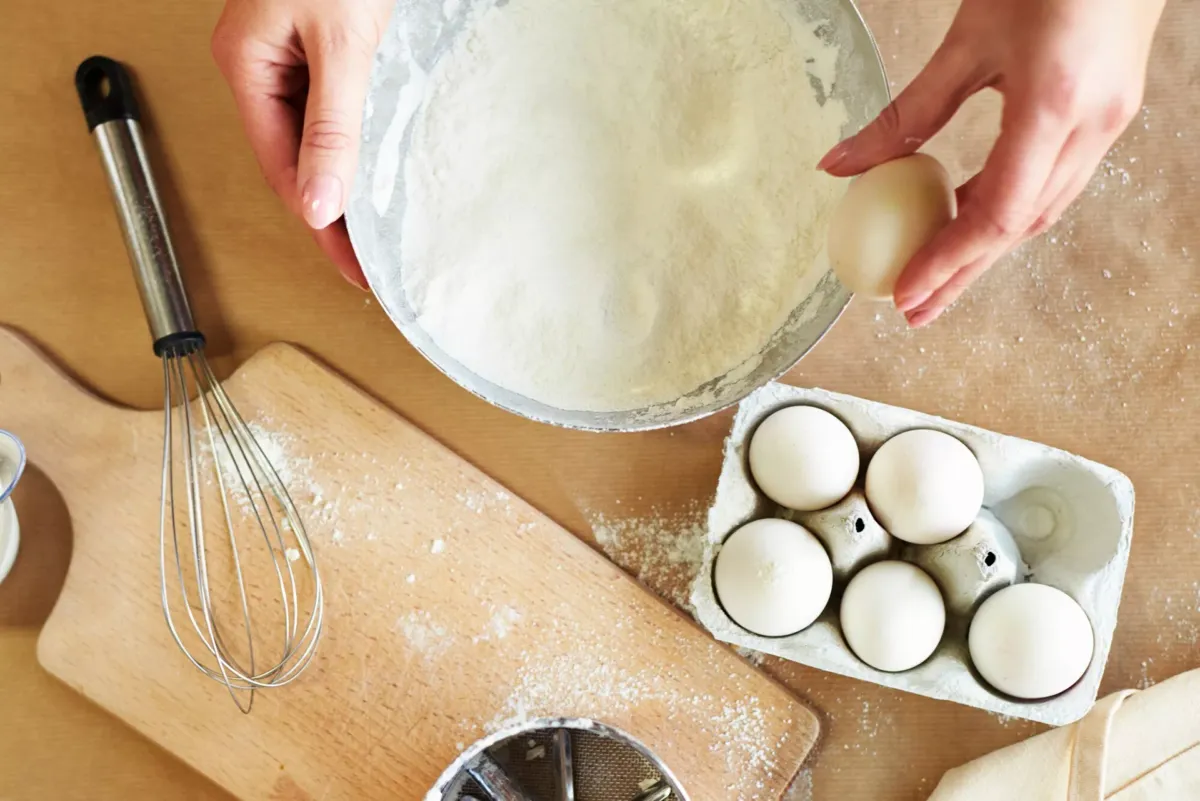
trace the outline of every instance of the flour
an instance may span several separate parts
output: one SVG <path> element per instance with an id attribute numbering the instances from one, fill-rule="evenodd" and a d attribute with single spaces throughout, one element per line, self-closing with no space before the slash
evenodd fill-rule
<path id="1" fill-rule="evenodd" d="M 685 610 L 689 608 L 689 597 L 691 586 L 703 562 L 706 530 L 706 507 L 697 502 L 681 510 L 670 512 L 654 510 L 642 517 L 612 518 L 601 513 L 589 513 L 588 518 L 597 543 L 608 557 L 654 592 Z"/>
<path id="2" fill-rule="evenodd" d="M 271 431 L 258 422 L 250 422 L 247 427 L 261 455 L 248 443 L 240 443 L 231 437 L 223 438 L 215 427 L 210 438 L 206 429 L 200 437 L 201 474 L 205 477 L 206 485 L 222 489 L 245 518 L 254 516 L 256 504 L 262 506 L 262 497 L 257 494 L 253 502 L 247 487 L 254 487 L 257 479 L 264 493 L 271 493 L 270 475 L 263 468 L 262 458 L 275 473 L 284 489 L 291 493 L 308 483 L 306 469 L 311 466 L 311 460 L 303 462 L 289 458 L 290 437 Z M 259 509 L 259 514 L 266 514 L 266 509 Z M 215 461 L 216 471 L 212 469 Z"/>
<path id="3" fill-rule="evenodd" d="M 421 326 L 446 353 L 480 376 L 516 393 L 559 408 L 614 412 L 670 402 L 752 360 L 825 273 L 819 261 L 826 221 L 842 186 L 812 167 L 839 134 L 848 115 L 840 102 L 828 98 L 837 48 L 823 43 L 789 0 L 620 0 L 591 4 L 511 0 L 504 4 L 476 3 L 463 33 L 428 75 L 414 73 L 388 137 L 403 137 L 416 91 L 421 95 L 404 164 L 405 206 L 399 274 L 377 286 L 399 308 L 405 296 Z M 388 208 L 394 171 L 380 168 L 376 210 Z"/>
<path id="4" fill-rule="evenodd" d="M 424 657 L 425 661 L 431 661 L 444 653 L 454 645 L 455 637 L 444 626 L 433 619 L 429 612 L 422 610 L 415 610 L 397 619 L 393 628 L 400 632 L 414 651 Z"/>
<path id="5" fill-rule="evenodd" d="M 470 638 L 473 644 L 487 641 L 504 639 L 512 628 L 522 619 L 523 615 L 515 608 L 508 606 L 495 607 L 492 615 L 483 632 Z"/>
<path id="6" fill-rule="evenodd" d="M 781 717 L 781 711 L 758 697 L 731 699 L 707 692 L 680 687 L 659 669 L 628 670 L 612 662 L 610 653 L 620 640 L 589 639 L 564 620 L 562 627 L 572 635 L 575 646 L 570 652 L 542 651 L 522 654 L 522 663 L 515 673 L 513 688 L 494 717 L 482 724 L 484 733 L 493 733 L 541 717 L 577 710 L 603 708 L 618 717 L 649 703 L 662 708 L 668 725 L 696 732 L 712 740 L 710 757 L 723 763 L 732 782 L 726 787 L 730 797 L 751 801 L 766 799 L 764 778 L 781 770 L 775 756 L 787 744 L 794 721 Z"/>
<path id="7" fill-rule="evenodd" d="M 812 773 L 810 769 L 806 768 L 798 773 L 783 797 L 783 801 L 813 801 L 814 797 L 814 789 Z"/>

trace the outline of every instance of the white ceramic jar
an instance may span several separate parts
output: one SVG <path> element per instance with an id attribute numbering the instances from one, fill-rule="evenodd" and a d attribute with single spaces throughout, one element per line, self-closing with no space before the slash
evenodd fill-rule
<path id="1" fill-rule="evenodd" d="M 20 440 L 15 435 L 0 429 L 0 581 L 4 580 L 15 562 L 19 543 L 19 525 L 15 507 L 10 496 L 20 478 L 25 466 L 26 460 L 24 448 Z"/>

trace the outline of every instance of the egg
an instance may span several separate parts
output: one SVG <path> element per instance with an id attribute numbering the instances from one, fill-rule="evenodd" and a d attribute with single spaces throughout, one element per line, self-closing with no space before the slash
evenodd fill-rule
<path id="1" fill-rule="evenodd" d="M 816 620 L 828 602 L 832 588 L 832 570 L 829 557 L 817 539 L 801 525 L 779 519 L 763 519 L 748 523 L 736 530 L 727 538 L 717 555 L 714 570 L 714 588 L 719 601 L 730 618 L 744 629 L 763 636 L 786 636 L 802 630 Z"/>
<path id="2" fill-rule="evenodd" d="M 843 635 L 850 648 L 863 662 L 882 671 L 895 672 L 908 670 L 924 662 L 937 648 L 945 627 L 945 606 L 937 585 L 925 572 L 907 562 L 883 561 L 869 565 L 851 579 L 843 595 L 840 610 L 840 619 Z"/>
<path id="3" fill-rule="evenodd" d="M 778 505 L 799 511 L 814 511 L 831 506 L 846 496 L 857 479 L 860 463 L 857 443 L 847 426 L 833 414 L 817 407 L 800 405 L 783 408 L 773 413 L 760 423 L 752 437 L 749 449 L 749 464 L 751 473 L 760 490 Z"/>
<path id="4" fill-rule="evenodd" d="M 898 277 L 915 253 L 956 216 L 955 189 L 945 168 L 935 158 L 919 153 L 878 165 L 855 179 L 833 213 L 828 236 L 828 252 L 833 270 L 843 284 L 857 294 L 876 300 L 891 300 Z"/>
<path id="5" fill-rule="evenodd" d="M 883 444 L 871 459 L 866 472 L 866 496 L 873 513 L 886 530 L 896 538 L 918 545 L 941 543 L 959 535 L 969 527 L 981 509 L 984 496 L 983 474 L 977 459 L 968 447 L 957 439 L 940 431 L 917 429 L 896 435 Z"/>
<path id="6" fill-rule="evenodd" d="M 967 642 L 972 662 L 982 678 L 1000 692 L 1021 699 L 1043 699 L 1060 694 L 1076 683 L 1086 671 L 1093 657 L 1094 635 L 1090 621 L 1081 606 L 1066 593 L 1048 585 L 1024 583 L 1000 590 L 983 602 L 970 624 Z"/>

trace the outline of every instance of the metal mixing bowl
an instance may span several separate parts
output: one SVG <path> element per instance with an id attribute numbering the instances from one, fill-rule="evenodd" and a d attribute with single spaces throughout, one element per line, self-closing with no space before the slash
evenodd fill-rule
<path id="1" fill-rule="evenodd" d="M 400 269 L 400 234 L 404 212 L 404 160 L 411 128 L 391 126 L 397 110 L 414 101 L 412 87 L 404 91 L 415 68 L 428 73 L 462 30 L 471 4 L 461 3 L 447 19 L 443 12 L 456 7 L 441 0 L 402 0 L 376 57 L 364 119 L 363 139 L 358 171 L 346 214 L 351 239 L 369 282 L 379 288 L 382 276 L 397 274 Z M 817 344 L 842 313 L 852 295 L 828 272 L 767 344 L 753 370 L 734 368 L 735 377 L 721 376 L 673 402 L 617 412 L 601 412 L 560 409 L 526 398 L 480 377 L 446 354 L 419 325 L 408 302 L 375 292 L 386 312 L 413 346 L 455 382 L 490 403 L 530 419 L 576 429 L 603 431 L 636 431 L 672 426 L 704 417 L 740 401 L 753 390 L 784 374 Z M 842 134 L 851 135 L 876 116 L 891 98 L 877 45 L 852 0 L 796 0 L 803 13 L 818 25 L 818 35 L 839 47 L 833 96 L 845 104 L 849 118 Z M 373 199 L 381 189 L 390 200 L 381 213 Z"/>

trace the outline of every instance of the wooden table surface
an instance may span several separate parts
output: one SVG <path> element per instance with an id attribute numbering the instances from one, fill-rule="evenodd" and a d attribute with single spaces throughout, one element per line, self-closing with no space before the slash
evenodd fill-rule
<path id="1" fill-rule="evenodd" d="M 138 73 L 158 173 L 195 307 L 223 375 L 264 344 L 281 339 L 302 345 L 585 539 L 595 518 L 686 516 L 713 492 L 726 415 L 669 432 L 619 436 L 586 435 L 529 423 L 493 409 L 455 387 L 409 348 L 375 302 L 343 282 L 265 188 L 240 129 L 231 100 L 207 53 L 220 1 L 80 3 L 42 0 L 6 6 L 0 45 L 0 321 L 31 335 L 83 383 L 113 401 L 141 408 L 160 406 L 160 379 L 99 164 L 72 90 L 73 68 L 86 56 L 100 52 L 128 62 Z M 1052 444 L 1118 467 L 1133 478 L 1138 494 L 1135 542 L 1104 690 L 1148 684 L 1200 664 L 1200 461 L 1194 457 L 1200 419 L 1195 398 L 1200 385 L 1200 243 L 1193 220 L 1200 208 L 1196 119 L 1200 118 L 1200 0 L 1172 0 L 1156 45 L 1144 110 L 1107 160 L 1083 199 L 1050 235 L 1022 249 L 982 280 L 969 297 L 933 328 L 910 334 L 887 309 L 858 302 L 789 380 L 915 408 Z M 0 594 L 0 799 L 225 798 L 220 790 L 42 673 L 35 662 L 34 639 L 58 592 L 70 552 L 70 523 L 61 500 L 37 470 L 36 460 L 16 496 L 24 537 L 18 562 Z M 945 769 L 1038 731 L 1038 727 L 768 659 L 764 666 L 819 709 L 827 728 L 797 798 L 923 799 Z M 955 0 L 871 0 L 863 4 L 897 86 L 909 80 L 935 46 L 954 12 Z M 995 132 L 999 102 L 988 96 L 971 102 L 932 148 L 960 178 L 978 167 Z"/>

